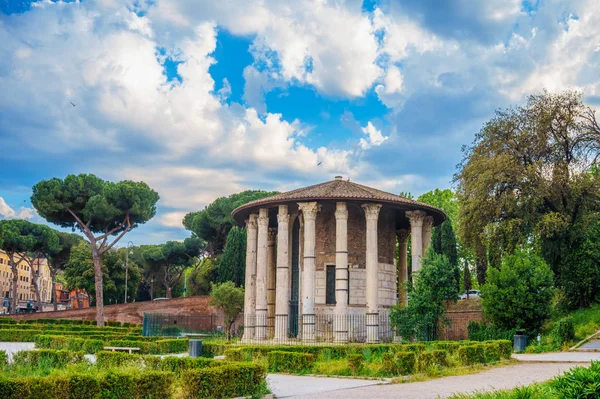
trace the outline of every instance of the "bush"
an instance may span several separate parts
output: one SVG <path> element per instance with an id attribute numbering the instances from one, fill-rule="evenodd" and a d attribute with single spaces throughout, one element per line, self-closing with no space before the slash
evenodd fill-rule
<path id="1" fill-rule="evenodd" d="M 482 288 L 482 303 L 485 316 L 498 328 L 508 330 L 515 328 L 520 328 L 530 332 L 538 332 L 544 321 L 550 315 L 551 303 L 554 292 L 553 286 L 554 280 L 552 271 L 542 258 L 531 251 L 523 250 L 518 250 L 512 255 L 508 255 L 503 258 L 500 269 L 492 268 L 488 269 L 487 282 Z"/>
<path id="2" fill-rule="evenodd" d="M 457 349 L 461 346 L 459 342 L 449 341 L 437 341 L 439 342 L 435 342 L 434 347 L 438 350 L 444 350 L 448 353 L 450 354 L 454 354 Z"/>
<path id="3" fill-rule="evenodd" d="M 418 360 L 419 370 L 424 371 L 433 366 L 439 367 L 443 367 L 447 366 L 447 352 L 444 350 L 435 350 L 428 352 L 424 352 L 419 355 Z"/>
<path id="4" fill-rule="evenodd" d="M 225 350 L 224 353 L 226 360 L 233 361 L 243 361 L 243 352 L 242 348 L 231 348 Z"/>
<path id="5" fill-rule="evenodd" d="M 469 321 L 468 328 L 469 340 L 478 341 L 497 340 L 501 339 L 505 339 L 512 340 L 517 330 L 516 328 L 508 330 L 497 328 L 484 322 Z"/>
<path id="6" fill-rule="evenodd" d="M 592 361 L 589 368 L 580 366 L 572 369 L 564 373 L 564 375 L 554 378 L 550 384 L 551 388 L 558 393 L 559 398 L 595 399 L 600 397 L 600 384 L 597 382 L 600 381 L 600 362 L 596 361 Z"/>
<path id="7" fill-rule="evenodd" d="M 350 354 L 347 356 L 348 360 L 348 366 L 351 372 L 354 374 L 358 373 L 360 369 L 361 369 L 363 365 L 364 357 L 362 354 Z"/>
<path id="8" fill-rule="evenodd" d="M 499 344 L 498 344 L 494 342 L 492 343 L 484 344 L 484 352 L 485 362 L 488 363 L 494 363 L 500 361 L 501 357 L 501 354 Z"/>
<path id="9" fill-rule="evenodd" d="M 14 354 L 13 359 L 14 364 L 21 366 L 25 366 L 36 367 L 41 364 L 48 367 L 55 368 L 63 368 L 70 364 L 74 364 L 84 362 L 84 352 L 77 352 L 61 350 L 43 349 L 41 350 L 30 350 L 20 351 Z"/>
<path id="10" fill-rule="evenodd" d="M 165 339 L 163 340 L 159 340 L 155 341 L 155 345 L 156 345 L 155 349 L 156 353 L 161 354 L 179 353 L 183 353 L 188 351 L 189 339 Z"/>
<path id="11" fill-rule="evenodd" d="M 491 342 L 497 343 L 501 358 L 508 359 L 510 359 L 513 351 L 513 344 L 511 340 L 497 340 Z"/>
<path id="12" fill-rule="evenodd" d="M 310 370 L 315 361 L 315 356 L 311 354 L 280 351 L 273 351 L 268 353 L 267 360 L 268 358 L 268 365 L 269 371 L 276 372 L 301 372 Z"/>
<path id="13" fill-rule="evenodd" d="M 561 346 L 566 343 L 574 340 L 575 336 L 575 333 L 573 321 L 571 318 L 564 318 L 557 321 L 551 333 L 554 342 L 557 346 Z"/>
<path id="14" fill-rule="evenodd" d="M 8 356 L 6 351 L 2 350 L 0 350 L 0 370 L 1 370 L 8 365 Z"/>
<path id="15" fill-rule="evenodd" d="M 183 395 L 187 399 L 216 399 L 246 396 L 258 396 L 265 392 L 266 388 L 266 371 L 264 367 L 260 365 L 247 363 L 229 363 L 222 366 L 197 370 L 192 370 L 184 371 L 181 378 Z"/>
<path id="16" fill-rule="evenodd" d="M 394 375 L 406 375 L 413 374 L 415 370 L 416 364 L 416 357 L 415 353 L 411 352 L 401 352 L 391 353 L 389 352 L 382 355 L 382 367 L 383 371 L 389 374 Z"/>
<path id="17" fill-rule="evenodd" d="M 457 351 L 457 354 L 460 364 L 465 366 L 474 364 L 485 363 L 485 353 L 483 344 L 476 344 L 472 345 L 461 346 Z"/>

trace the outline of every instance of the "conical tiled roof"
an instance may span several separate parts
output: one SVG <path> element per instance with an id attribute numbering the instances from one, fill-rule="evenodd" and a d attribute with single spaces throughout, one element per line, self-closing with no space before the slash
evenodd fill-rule
<path id="1" fill-rule="evenodd" d="M 419 209 L 435 216 L 438 221 L 446 219 L 443 211 L 433 206 L 380 190 L 338 178 L 322 183 L 278 194 L 268 197 L 250 202 L 235 209 L 232 214 L 237 221 L 239 212 L 246 214 L 248 210 L 255 208 L 292 202 L 323 200 L 339 200 L 371 202 L 388 204 L 398 208 L 409 210 L 415 210 Z"/>

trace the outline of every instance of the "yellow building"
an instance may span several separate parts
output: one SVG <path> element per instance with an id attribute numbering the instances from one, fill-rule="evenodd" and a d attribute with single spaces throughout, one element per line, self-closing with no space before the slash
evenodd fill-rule
<path id="1" fill-rule="evenodd" d="M 35 295 L 35 291 L 32 282 L 32 272 L 27 262 L 23 261 L 18 264 L 17 296 L 19 301 L 23 301 L 36 300 Z M 46 259 L 37 259 L 33 262 L 34 268 L 40 267 L 38 282 L 42 303 L 47 303 L 51 302 L 52 296 L 52 282 L 50 270 L 48 263 Z M 3 298 L 12 297 L 13 274 L 10 265 L 9 257 L 4 251 L 0 251 L 0 293 Z"/>

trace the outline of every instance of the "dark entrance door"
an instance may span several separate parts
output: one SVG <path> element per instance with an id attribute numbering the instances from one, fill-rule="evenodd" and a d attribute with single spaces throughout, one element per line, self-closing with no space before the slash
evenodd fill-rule
<path id="1" fill-rule="evenodd" d="M 291 337 L 298 337 L 298 324 L 299 302 L 299 258 L 300 228 L 299 219 L 296 217 L 292 229 L 292 242 L 291 249 L 292 253 L 291 266 L 291 293 L 289 311 L 289 332 Z"/>

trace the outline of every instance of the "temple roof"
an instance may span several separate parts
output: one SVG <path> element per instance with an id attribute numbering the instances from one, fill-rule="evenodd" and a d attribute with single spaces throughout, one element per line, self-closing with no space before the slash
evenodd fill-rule
<path id="1" fill-rule="evenodd" d="M 250 202 L 235 209 L 232 213 L 233 218 L 240 223 L 249 214 L 251 210 L 263 207 L 269 207 L 292 202 L 334 200 L 339 200 L 369 202 L 388 204 L 395 208 L 407 210 L 423 210 L 429 215 L 434 216 L 436 225 L 442 222 L 446 217 L 442 210 L 431 205 L 416 201 L 407 198 L 343 179 L 338 176 L 333 180 L 310 186 L 293 190 Z"/>

